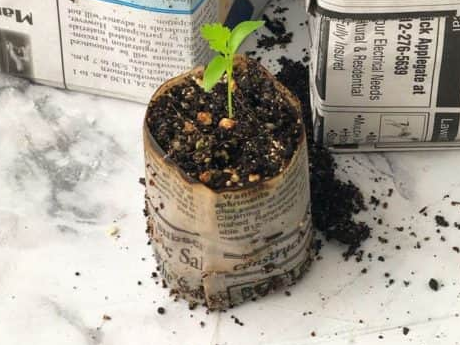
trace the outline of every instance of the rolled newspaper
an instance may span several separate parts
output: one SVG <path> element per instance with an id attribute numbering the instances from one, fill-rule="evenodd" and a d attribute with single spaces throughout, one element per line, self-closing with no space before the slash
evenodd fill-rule
<path id="1" fill-rule="evenodd" d="M 310 52 L 312 57 L 310 81 L 315 129 L 315 140 L 338 152 L 353 151 L 447 149 L 460 148 L 460 19 L 457 15 L 460 5 L 460 0 L 435 1 L 431 0 L 408 0 L 403 2 L 394 0 L 319 0 L 307 2 L 309 13 Z"/>
<path id="2" fill-rule="evenodd" d="M 311 261 L 312 224 L 311 220 L 307 147 L 305 133 L 300 138 L 297 149 L 287 168 L 279 175 L 255 186 L 215 192 L 203 184 L 188 177 L 175 163 L 168 159 L 151 134 L 145 118 L 144 133 L 146 176 L 146 207 L 148 215 L 148 229 L 162 276 L 173 292 L 193 303 L 205 302 L 210 309 L 224 309 L 250 299 L 263 296 L 279 287 L 294 283 L 303 275 Z M 165 83 L 155 94 L 149 105 L 154 104 L 160 96 L 176 85 L 180 85 L 187 76 L 202 76 L 204 68 L 198 68 Z M 274 80 L 274 85 L 295 108 L 300 116 L 299 101 L 264 69 L 266 77 Z M 240 59 L 239 64 L 246 64 L 245 59 Z"/>
<path id="3" fill-rule="evenodd" d="M 0 4 L 0 72 L 30 79 L 43 84 L 141 102 L 147 104 L 152 93 L 165 81 L 193 67 L 207 63 L 211 55 L 206 43 L 201 39 L 199 30 L 204 23 L 222 21 L 231 26 L 258 16 L 266 4 L 265 0 L 62 0 L 54 1 L 2 0 Z"/>

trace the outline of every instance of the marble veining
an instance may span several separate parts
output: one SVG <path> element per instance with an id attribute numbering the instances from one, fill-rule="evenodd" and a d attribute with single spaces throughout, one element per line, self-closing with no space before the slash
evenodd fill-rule
<path id="1" fill-rule="evenodd" d="M 90 344 L 113 345 L 218 345 L 395 344 L 459 344 L 460 255 L 452 248 L 460 246 L 460 231 L 452 225 L 460 220 L 460 207 L 454 201 L 460 201 L 460 151 L 338 155 L 338 175 L 344 180 L 352 180 L 361 187 L 367 200 L 374 195 L 388 202 L 388 206 L 360 214 L 356 217 L 373 225 L 373 237 L 363 247 L 366 253 L 361 262 L 343 260 L 341 254 L 346 249 L 334 243 L 327 243 L 321 251 L 323 259 L 315 262 L 305 279 L 289 289 L 291 297 L 280 293 L 221 314 L 207 313 L 202 309 L 189 311 L 185 302 L 174 302 L 158 280 L 150 278 L 155 265 L 145 232 L 143 188 L 137 181 L 143 174 L 143 148 L 141 132 L 145 106 L 138 104 L 49 88 L 0 74 L 0 345 L 85 345 Z M 279 67 L 275 59 L 284 54 L 297 60 L 302 58 L 305 39 L 303 0 L 283 0 L 291 9 L 286 13 L 288 29 L 295 31 L 293 45 L 264 54 L 263 61 L 274 73 Z M 451 225 L 445 229 L 437 226 L 433 217 L 438 214 L 444 215 Z M 438 279 L 442 288 L 434 293 L 427 285 L 430 278 Z M 118 236 L 108 235 L 108 228 L 115 223 L 119 230 Z M 255 50 L 256 37 L 246 43 L 246 50 Z M 166 315 L 159 315 L 156 310 L 160 305 L 166 309 Z M 407 337 L 402 334 L 402 326 L 411 328 Z M 418 212 L 427 206 L 427 218 Z M 235 323 L 232 315 L 237 316 L 244 326 Z M 387 238 L 388 243 L 380 243 L 379 237 Z M 391 189 L 395 191 L 391 197 L 386 197 Z"/>

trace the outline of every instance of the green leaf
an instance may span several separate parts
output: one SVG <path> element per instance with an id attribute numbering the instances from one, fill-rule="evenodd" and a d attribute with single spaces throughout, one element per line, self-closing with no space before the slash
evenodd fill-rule
<path id="1" fill-rule="evenodd" d="M 231 53 L 234 54 L 237 52 L 240 46 L 247 37 L 252 33 L 264 25 L 266 23 L 263 21 L 246 21 L 242 22 L 235 27 L 231 33 L 228 46 Z"/>
<path id="2" fill-rule="evenodd" d="M 216 55 L 213 59 L 208 65 L 204 73 L 203 86 L 206 92 L 209 92 L 219 81 L 225 72 L 227 65 L 227 61 L 222 55 Z"/>
<path id="3" fill-rule="evenodd" d="M 201 29 L 201 34 L 203 38 L 209 42 L 210 48 L 216 51 L 225 55 L 228 54 L 228 42 L 230 38 L 231 34 L 230 29 L 224 26 L 220 23 L 216 23 L 212 24 L 205 24 Z"/>

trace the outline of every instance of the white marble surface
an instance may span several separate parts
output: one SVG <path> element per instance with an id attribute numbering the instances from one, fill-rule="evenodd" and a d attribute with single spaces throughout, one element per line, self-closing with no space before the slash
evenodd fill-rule
<path id="1" fill-rule="evenodd" d="M 458 344 L 460 337 L 460 319 L 454 315 L 460 312 L 460 255 L 451 249 L 460 245 L 460 231 L 452 227 L 441 229 L 446 242 L 440 241 L 433 218 L 440 210 L 451 223 L 460 220 L 460 206 L 451 206 L 451 200 L 460 200 L 460 152 L 430 152 L 344 155 L 338 158 L 342 178 L 352 180 L 359 184 L 369 199 L 373 189 L 380 195 L 392 187 L 395 191 L 387 209 L 380 208 L 358 216 L 374 224 L 374 236 L 363 247 L 375 255 L 372 261 L 366 258 L 360 263 L 342 261 L 343 248 L 330 242 L 322 250 L 323 260 L 315 262 L 306 278 L 290 290 L 293 295 L 276 294 L 223 313 L 206 314 L 204 310 L 189 311 L 184 302 L 175 302 L 149 276 L 155 264 L 144 232 L 143 189 L 137 180 L 143 173 L 141 128 L 145 106 L 32 85 L 24 81 L 0 75 L 0 345 L 81 345 L 92 344 L 115 345 L 206 345 L 405 344 Z M 301 57 L 303 0 L 290 1 L 289 25 L 296 31 L 296 43 L 288 46 L 288 54 L 297 60 Z M 438 292 L 430 291 L 427 282 L 433 276 L 444 285 Z M 115 220 L 120 230 L 119 238 L 107 235 L 107 229 Z M 388 287 L 384 272 L 389 272 L 396 282 Z M 418 210 L 428 205 L 428 217 L 419 215 Z M 390 240 L 386 246 L 378 242 L 379 234 Z M 245 325 L 239 327 L 230 316 L 236 315 Z M 166 308 L 166 314 L 162 316 L 155 311 L 160 305 Z M 402 325 L 411 328 L 407 337 L 402 334 Z M 394 231 L 394 226 L 406 226 L 405 232 Z M 373 217 L 381 217 L 384 225 L 378 226 Z M 408 226 L 417 234 L 417 239 L 409 235 Z M 274 59 L 280 52 L 275 52 L 263 60 Z M 421 241 L 422 249 L 413 249 L 417 241 Z M 111 316 L 112 320 L 103 322 L 103 314 Z M 385 263 L 376 259 L 377 255 L 385 256 Z M 406 288 L 402 280 L 408 280 L 412 283 Z M 383 181 L 375 183 L 375 177 L 384 177 Z M 360 274 L 362 268 L 368 268 L 368 274 Z M 422 240 L 430 235 L 431 241 Z M 253 38 L 247 48 L 255 43 Z"/>

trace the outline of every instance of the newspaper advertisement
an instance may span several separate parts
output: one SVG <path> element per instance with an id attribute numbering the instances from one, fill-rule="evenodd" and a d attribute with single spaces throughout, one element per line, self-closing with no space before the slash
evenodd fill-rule
<path id="1" fill-rule="evenodd" d="M 42 84 L 147 103 L 155 89 L 165 81 L 197 65 L 206 64 L 212 55 L 200 36 L 200 28 L 204 23 L 220 21 L 232 26 L 243 20 L 247 20 L 258 15 L 267 1 L 259 0 L 49 0 L 0 0 L 0 72 L 30 79 Z"/>
<path id="2" fill-rule="evenodd" d="M 406 1 L 401 5 L 398 1 L 382 0 L 370 2 L 358 0 L 319 0 L 309 4 L 309 42 L 312 59 L 310 81 L 316 141 L 338 152 L 355 151 L 449 149 L 460 147 L 460 19 L 456 14 L 460 6 L 460 1 Z"/>

